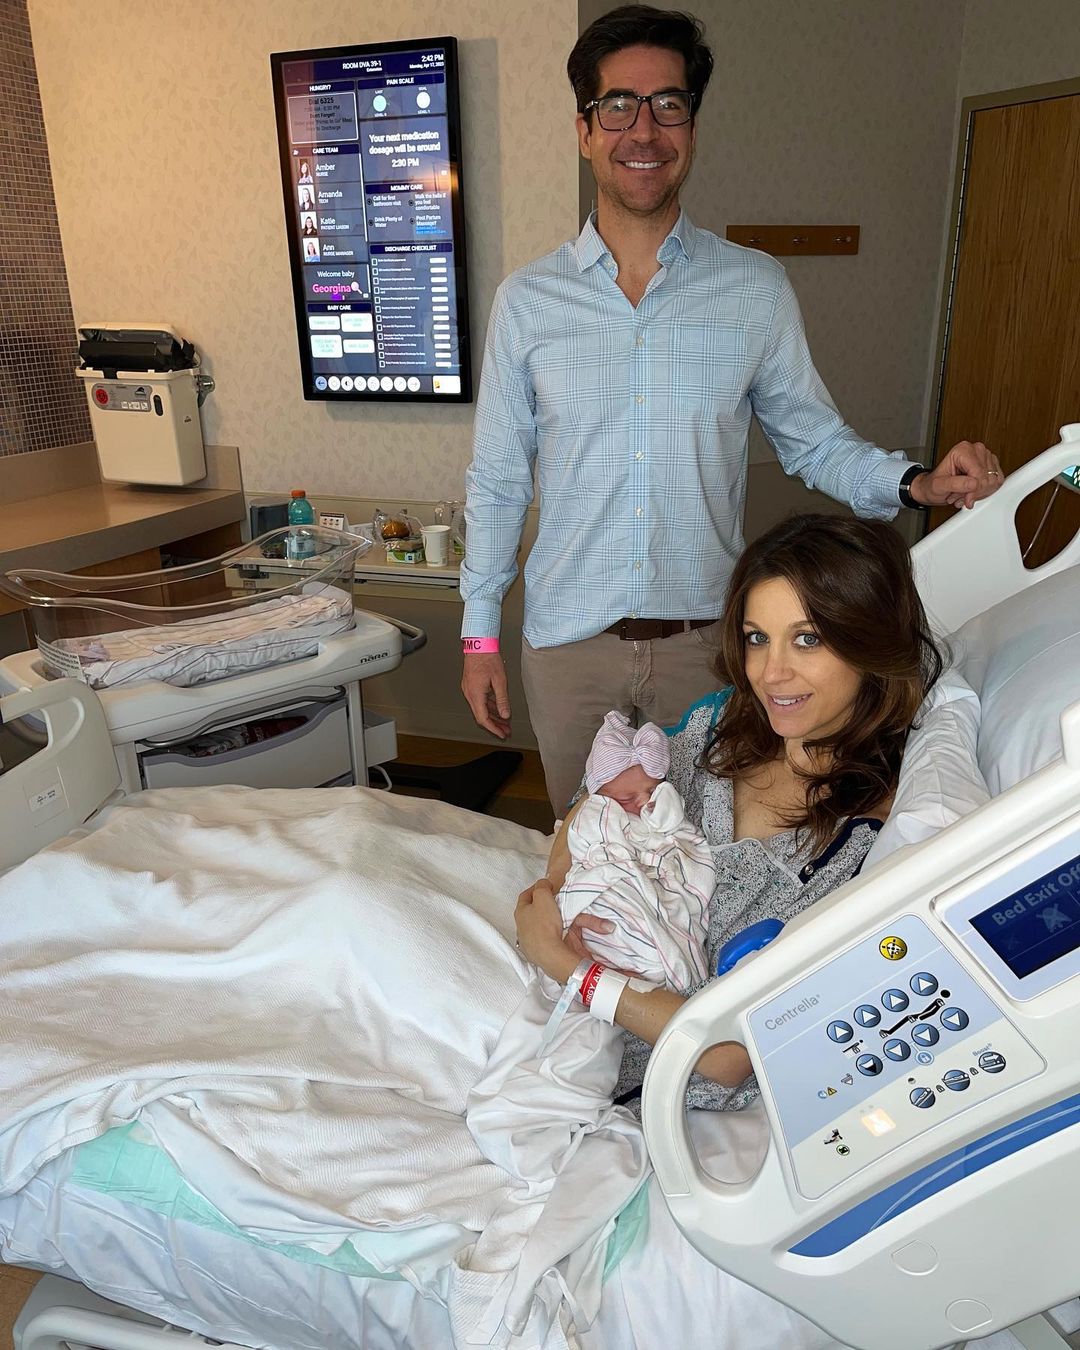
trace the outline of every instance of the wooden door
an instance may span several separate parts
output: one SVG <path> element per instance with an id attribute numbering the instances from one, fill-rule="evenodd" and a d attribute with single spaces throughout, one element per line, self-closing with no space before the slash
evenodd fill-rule
<path id="1" fill-rule="evenodd" d="M 1060 425 L 1080 421 L 1080 93 L 978 109 L 972 119 L 960 219 L 951 312 L 946 337 L 940 405 L 934 444 L 935 463 L 957 440 L 982 440 L 998 455 L 1006 474 L 1057 442 Z M 1030 567 L 1055 555 L 1080 527 L 1080 494 L 1061 488 L 1026 563 Z M 1049 486 L 1030 496 L 1016 515 L 1021 548 L 1026 550 L 1055 491 Z M 952 514 L 951 510 L 932 512 L 931 528 Z"/>

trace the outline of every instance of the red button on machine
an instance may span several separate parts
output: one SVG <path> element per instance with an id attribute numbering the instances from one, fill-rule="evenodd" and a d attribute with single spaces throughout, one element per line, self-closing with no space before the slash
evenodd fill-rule
<path id="1" fill-rule="evenodd" d="M 109 394 L 107 390 L 99 387 L 94 392 L 94 397 L 98 404 L 104 406 L 109 402 Z"/>

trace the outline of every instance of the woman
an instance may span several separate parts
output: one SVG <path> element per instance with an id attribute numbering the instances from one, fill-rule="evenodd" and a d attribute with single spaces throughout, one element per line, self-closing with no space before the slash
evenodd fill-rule
<path id="1" fill-rule="evenodd" d="M 791 919 L 856 874 L 893 802 L 907 732 L 942 667 L 915 587 L 907 549 L 897 533 L 885 525 L 839 517 L 803 516 L 784 521 L 746 549 L 735 568 L 720 631 L 716 670 L 723 688 L 689 709 L 671 736 L 671 782 L 684 798 L 688 818 L 701 829 L 711 847 L 718 880 L 709 911 L 707 955 L 710 970 L 724 941 L 761 918 Z M 565 825 L 554 843 L 547 875 L 521 896 L 516 913 L 520 951 L 552 978 L 564 984 L 587 952 L 580 928 L 611 929 L 598 920 L 582 919 L 564 937 L 555 896 L 569 864 Z M 628 1031 L 616 1101 L 638 1098 L 650 1047 L 684 1000 L 666 989 L 641 993 L 627 987 L 619 999 L 614 1020 Z M 728 1042 L 704 1053 L 689 1087 L 688 1105 L 716 1109 L 741 1109 L 757 1094 L 745 1049 Z"/>

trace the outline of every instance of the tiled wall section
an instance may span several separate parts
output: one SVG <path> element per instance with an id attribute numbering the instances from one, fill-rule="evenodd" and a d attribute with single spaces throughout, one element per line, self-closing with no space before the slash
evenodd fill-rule
<path id="1" fill-rule="evenodd" d="M 92 439 L 84 391 L 73 373 L 77 360 L 75 332 L 42 115 L 26 0 L 0 0 L 0 162 L 4 167 L 4 209 L 0 214 L 0 456 L 84 442 Z"/>

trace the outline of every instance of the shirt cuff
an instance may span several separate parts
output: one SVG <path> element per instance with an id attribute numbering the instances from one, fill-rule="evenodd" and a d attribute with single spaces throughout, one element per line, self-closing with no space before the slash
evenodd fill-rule
<path id="1" fill-rule="evenodd" d="M 461 630 L 461 637 L 486 637 L 499 638 L 501 630 L 501 604 L 479 600 L 470 600 L 465 602 Z"/>
<path id="2" fill-rule="evenodd" d="M 918 461 L 907 458 L 903 452 L 891 452 L 887 460 L 881 463 L 876 475 L 875 487 L 880 486 L 883 501 L 894 513 L 902 504 L 899 494 L 900 482 L 906 473 L 917 464 L 921 467 L 925 467 Z"/>

